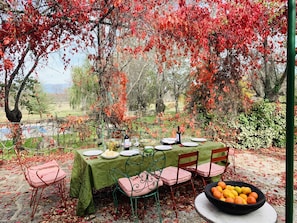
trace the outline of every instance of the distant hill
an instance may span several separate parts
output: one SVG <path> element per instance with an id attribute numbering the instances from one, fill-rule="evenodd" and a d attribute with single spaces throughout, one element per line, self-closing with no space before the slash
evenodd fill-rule
<path id="1" fill-rule="evenodd" d="M 57 94 L 64 93 L 66 89 L 70 88 L 71 86 L 71 84 L 66 84 L 66 83 L 64 84 L 42 84 L 42 87 L 44 91 L 45 92 L 49 94 Z"/>

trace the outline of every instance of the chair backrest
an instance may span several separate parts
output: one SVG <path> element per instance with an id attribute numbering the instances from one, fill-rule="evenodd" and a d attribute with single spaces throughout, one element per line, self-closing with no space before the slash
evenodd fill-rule
<path id="1" fill-rule="evenodd" d="M 178 155 L 178 163 L 177 178 L 176 178 L 178 181 L 179 177 L 179 169 L 181 168 L 187 170 L 191 170 L 195 171 L 197 170 L 199 155 L 199 151 L 195 151 L 193 152 L 181 154 Z"/>
<path id="2" fill-rule="evenodd" d="M 229 147 L 222 147 L 224 148 L 213 149 L 211 153 L 210 166 L 209 171 L 209 175 L 210 175 L 213 162 L 214 163 L 219 164 L 223 166 L 225 166 L 225 168 L 224 172 L 225 172 L 227 168 L 229 163 L 228 164 Z"/>
<path id="3" fill-rule="evenodd" d="M 141 158 L 134 156 L 128 157 L 128 158 L 125 164 L 125 174 L 128 176 L 133 176 L 141 173 L 145 171 L 152 173 L 158 172 L 158 176 L 160 171 L 165 167 L 166 163 L 166 157 L 164 152 L 162 151 L 155 151 L 151 154 L 147 155 L 141 155 Z"/>
<path id="4" fill-rule="evenodd" d="M 196 151 L 192 152 L 183 154 L 179 154 L 178 159 L 178 167 L 180 168 L 184 168 L 191 167 L 195 166 L 195 169 L 197 169 L 199 155 L 199 151 Z"/>
<path id="5" fill-rule="evenodd" d="M 145 158 L 149 159 L 148 165 L 149 164 L 146 168 L 146 170 L 153 174 L 158 178 L 160 178 L 162 171 L 165 168 L 166 164 L 166 157 L 164 152 L 162 151 L 153 151 L 155 152 L 151 155 L 153 156 L 148 156 Z"/>
<path id="6" fill-rule="evenodd" d="M 124 172 L 126 176 L 130 177 L 141 173 L 144 169 L 143 164 L 144 166 L 144 158 L 146 157 L 142 156 L 141 156 L 140 160 L 139 157 L 135 156 L 132 156 L 128 157 L 125 163 L 125 167 Z"/>
<path id="7" fill-rule="evenodd" d="M 21 148 L 16 149 L 15 147 L 14 150 L 17 158 L 18 164 L 19 164 L 22 171 L 26 179 L 27 180 L 28 180 L 27 177 L 27 170 L 30 166 L 30 162 L 29 164 L 27 157 L 28 156 L 28 152 L 25 149 L 21 147 Z"/>
<path id="8" fill-rule="evenodd" d="M 211 163 L 221 163 L 228 164 L 229 147 L 223 147 L 225 148 L 214 149 L 212 150 L 211 155 Z"/>

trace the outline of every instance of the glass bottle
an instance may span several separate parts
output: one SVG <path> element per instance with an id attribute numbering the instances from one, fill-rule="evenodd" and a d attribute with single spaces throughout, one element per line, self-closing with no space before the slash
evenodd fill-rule
<path id="1" fill-rule="evenodd" d="M 128 135 L 127 131 L 126 130 L 124 137 L 124 150 L 129 150 L 130 144 L 131 146 L 130 137 Z"/>
<path id="2" fill-rule="evenodd" d="M 181 135 L 180 126 L 177 127 L 176 138 L 176 144 L 181 144 Z"/>

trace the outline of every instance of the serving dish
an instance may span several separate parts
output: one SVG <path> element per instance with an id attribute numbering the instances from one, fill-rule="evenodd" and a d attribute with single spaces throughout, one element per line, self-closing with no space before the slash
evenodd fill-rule
<path id="1" fill-rule="evenodd" d="M 246 187 L 250 187 L 252 191 L 256 192 L 258 195 L 257 202 L 254 204 L 238 204 L 226 202 L 221 200 L 214 197 L 210 189 L 216 186 L 217 186 L 217 182 L 209 183 L 211 184 L 206 185 L 205 190 L 205 194 L 208 200 L 215 206 L 222 211 L 229 214 L 238 215 L 242 215 L 250 213 L 257 210 L 258 209 L 263 206 L 266 201 L 265 195 L 264 195 L 262 191 L 253 185 L 244 182 L 238 181 L 226 181 L 224 182 L 228 185 L 243 187 L 242 186 Z"/>
<path id="2" fill-rule="evenodd" d="M 105 152 L 101 154 L 101 157 L 105 159 L 112 159 L 116 158 L 121 154 L 119 152 L 106 150 Z"/>

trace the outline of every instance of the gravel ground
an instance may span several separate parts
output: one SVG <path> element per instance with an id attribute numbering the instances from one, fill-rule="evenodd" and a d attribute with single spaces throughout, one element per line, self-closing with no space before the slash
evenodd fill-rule
<path id="1" fill-rule="evenodd" d="M 20 222 L 97 222 L 103 223 L 105 222 L 128 223 L 133 222 L 131 218 L 129 203 L 124 200 L 121 201 L 122 207 L 118 215 L 115 215 L 111 196 L 110 188 L 95 194 L 95 200 L 97 211 L 94 215 L 94 219 L 87 221 L 83 218 L 75 216 L 76 199 L 68 198 L 66 209 L 59 207 L 60 200 L 52 190 L 46 190 L 40 204 L 37 212 L 33 221 L 30 221 L 30 211 L 29 202 L 31 190 L 27 184 L 19 167 L 15 161 L 4 161 L 0 166 L 0 210 L 1 222 L 13 223 Z M 285 187 L 284 181 L 285 169 L 284 150 L 271 151 L 267 149 L 259 152 L 251 151 L 236 151 L 235 158 L 235 169 L 232 162 L 224 180 L 240 180 L 251 183 L 260 188 L 266 196 L 267 200 L 275 209 L 278 215 L 278 222 L 285 222 Z M 179 190 L 176 194 L 179 208 L 178 219 L 175 217 L 175 213 L 171 209 L 171 200 L 167 189 L 161 189 L 160 194 L 163 222 L 175 222 L 186 223 L 190 222 L 201 223 L 207 222 L 199 216 L 194 207 L 193 202 L 195 197 L 191 193 L 192 191 L 186 188 Z M 139 213 L 140 221 L 146 223 L 157 222 L 156 209 L 149 200 L 145 207 L 140 203 Z M 69 184 L 70 180 L 73 156 L 68 154 L 55 157 L 68 174 L 67 183 L 67 189 L 69 192 Z M 197 179 L 196 183 L 197 191 L 201 191 L 201 183 Z M 296 206 L 296 186 L 297 184 L 295 179 L 294 203 Z M 296 211 L 294 214 L 294 222 L 297 222 Z"/>

